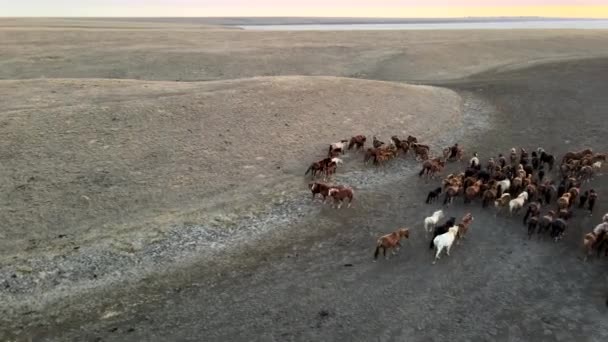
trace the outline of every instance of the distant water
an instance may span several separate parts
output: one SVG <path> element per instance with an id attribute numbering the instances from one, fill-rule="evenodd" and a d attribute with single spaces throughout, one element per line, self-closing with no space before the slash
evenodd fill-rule
<path id="1" fill-rule="evenodd" d="M 376 24 L 290 24 L 268 25 L 239 25 L 238 27 L 248 30 L 300 31 L 313 30 L 329 31 L 338 30 L 342 31 L 345 30 L 456 30 L 479 29 L 608 29 L 608 20 L 544 20 L 540 21 L 507 21 L 485 22 L 466 22 L 426 23 L 398 23 Z"/>

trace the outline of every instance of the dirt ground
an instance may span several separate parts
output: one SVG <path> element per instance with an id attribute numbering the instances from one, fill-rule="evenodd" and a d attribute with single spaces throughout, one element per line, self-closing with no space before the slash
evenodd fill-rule
<path id="1" fill-rule="evenodd" d="M 197 212 L 217 204 L 211 197 L 244 186 L 263 187 L 282 178 L 301 178 L 309 163 L 322 158 L 329 143 L 350 137 L 351 132 L 388 137 L 384 132 L 392 131 L 402 137 L 414 131 L 422 138 L 429 138 L 439 133 L 440 126 L 427 126 L 428 121 L 441 121 L 446 125 L 460 125 L 461 98 L 453 92 L 445 89 L 343 78 L 290 76 L 214 82 L 179 83 L 84 79 L 0 81 L 0 96 L 6 99 L 0 124 L 1 163 L 3 192 L 0 199 L 6 229 L 2 232 L 1 255 L 11 263 L 43 251 L 61 253 L 75 246 L 108 240 L 108 244 L 124 242 L 124 235 L 139 231 L 144 244 L 157 237 L 173 222 L 192 221 Z M 427 113 L 424 121 L 415 119 L 420 113 Z"/>
<path id="2" fill-rule="evenodd" d="M 416 134 L 438 148 L 457 141 L 484 159 L 515 146 L 542 147 L 557 154 L 589 146 L 605 152 L 608 60 L 576 57 L 603 56 L 605 33 L 599 31 L 423 32 L 260 33 L 200 32 L 166 33 L 164 42 L 153 31 L 92 30 L 87 33 L 60 31 L 65 44 L 57 44 L 57 29 L 32 31 L 0 28 L 0 36 L 10 47 L 0 53 L 0 95 L 6 100 L 0 114 L 2 137 L 2 217 L 11 227 L 2 231 L 4 256 L 18 257 L 0 270 L 4 303 L 27 302 L 18 310 L 2 314 L 0 337 L 42 341 L 291 340 L 431 340 L 598 341 L 608 338 L 606 259 L 582 264 L 579 238 L 596 224 L 605 210 L 606 182 L 601 176 L 590 185 L 600 191 L 600 202 L 592 218 L 578 211 L 564 242 L 526 241 L 520 219 L 496 218 L 477 203 L 466 208 L 459 200 L 447 213 L 459 217 L 470 210 L 476 218 L 467 240 L 433 267 L 421 221 L 437 207 L 422 204 L 427 191 L 437 186 L 417 178 L 418 164 L 411 159 L 396 161 L 380 172 L 362 165 L 360 155 L 350 154 L 335 181 L 356 187 L 355 207 L 338 211 L 310 202 L 301 169 L 325 147 L 326 140 L 341 137 L 344 127 L 382 136 Z M 215 238 L 231 235 L 233 223 L 221 223 L 209 239 L 191 247 L 191 240 L 176 247 L 198 254 L 198 259 L 167 263 L 160 253 L 139 266 L 156 265 L 156 273 L 125 273 L 118 278 L 134 278 L 118 286 L 100 287 L 102 265 L 92 264 L 88 292 L 61 296 L 51 305 L 33 305 L 56 285 L 69 292 L 75 272 L 55 261 L 76 245 L 86 257 L 85 245 L 115 248 L 101 241 L 184 232 L 208 232 L 209 207 L 227 213 L 234 210 L 231 202 L 248 201 L 253 195 L 265 208 L 266 217 L 244 218 L 235 231 L 244 238 L 220 249 Z M 371 262 L 375 238 L 405 224 L 414 232 L 398 256 L 386 261 Z M 395 81 L 428 80 L 429 87 L 331 77 L 271 77 L 212 82 L 170 82 L 185 74 L 191 80 L 294 74 L 348 76 Z M 38 265 L 13 267 L 40 255 L 53 255 L 46 264 L 62 269 L 56 278 L 37 272 Z M 145 246 L 118 246 L 129 254 L 112 266 L 119 270 L 138 263 L 137 253 L 149 253 Z M 183 47 L 195 41 L 203 55 L 216 53 L 217 60 L 197 59 Z M 219 150 L 233 156 L 229 168 L 216 169 Z M 24 80 L 42 71 L 54 80 Z M 91 77 L 157 79 L 164 81 L 108 80 Z M 164 62 L 171 45 L 179 59 Z M 216 70 L 200 78 L 193 70 Z M 286 48 L 291 40 L 301 42 L 301 48 Z M 147 55 L 139 62 L 121 56 Z M 24 59 L 48 54 L 58 59 Z M 126 44 L 129 39 L 139 39 L 140 45 Z M 405 50 L 411 59 L 398 58 Z"/>
<path id="3" fill-rule="evenodd" d="M 494 217 L 491 211 L 481 209 L 478 203 L 466 208 L 459 200 L 447 213 L 459 216 L 470 210 L 476 217 L 472 230 L 466 241 L 433 267 L 420 222 L 436 207 L 422 204 L 425 193 L 434 186 L 417 179 L 413 173 L 416 168 L 411 160 L 401 162 L 385 172 L 406 173 L 402 180 L 361 191 L 355 208 L 338 212 L 325 207 L 275 240 L 264 240 L 255 246 L 227 254 L 222 265 L 204 264 L 186 273 L 189 286 L 172 287 L 158 299 L 124 311 L 114 319 L 92 322 L 66 333 L 62 331 L 47 340 L 96 339 L 117 341 L 140 340 L 285 340 L 403 340 L 422 341 L 447 339 L 465 340 L 554 341 L 600 341 L 608 337 L 605 298 L 608 294 L 605 259 L 583 264 L 579 247 L 581 235 L 599 220 L 599 215 L 608 209 L 603 200 L 593 218 L 578 210 L 565 240 L 559 243 L 526 240 L 521 218 Z M 595 129 L 602 130 L 605 81 L 602 71 L 608 67 L 608 60 L 552 64 L 495 76 L 494 81 L 472 82 L 452 86 L 469 99 L 480 97 L 491 103 L 493 111 L 482 108 L 468 111 L 465 121 L 473 122 L 489 115 L 494 125 L 485 131 L 467 130 L 463 143 L 485 156 L 507 150 L 515 140 L 531 148 L 539 144 L 558 153 L 588 145 L 604 151 L 608 146 Z M 386 261 L 372 262 L 374 237 L 402 225 L 411 226 L 413 234 L 398 256 Z M 559 120 L 569 116 L 574 103 L 595 103 L 578 113 L 577 120 Z M 605 180 L 600 178 L 590 185 L 600 190 L 602 197 L 606 195 Z M 571 87 L 562 81 L 566 78 L 579 87 Z M 543 130 L 548 120 L 552 128 Z"/>

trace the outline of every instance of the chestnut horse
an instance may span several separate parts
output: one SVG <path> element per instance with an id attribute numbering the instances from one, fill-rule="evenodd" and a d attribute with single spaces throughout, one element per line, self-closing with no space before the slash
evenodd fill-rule
<path id="1" fill-rule="evenodd" d="M 333 197 L 334 199 L 334 205 L 338 203 L 337 208 L 340 209 L 343 204 L 343 202 L 347 199 L 349 200 L 348 205 L 347 207 L 350 208 L 353 200 L 354 194 L 354 193 L 353 189 L 346 187 L 340 189 L 336 188 L 329 189 L 328 194 L 329 197 Z"/>
<path id="2" fill-rule="evenodd" d="M 354 147 L 356 147 L 356 150 L 363 149 L 366 141 L 366 137 L 363 135 L 358 135 L 351 138 L 348 146 L 348 150 L 350 150 Z"/>
<path id="3" fill-rule="evenodd" d="M 459 229 L 457 237 L 460 239 L 464 239 L 465 236 L 471 224 L 474 220 L 474 216 L 470 213 L 466 213 L 463 217 L 458 225 Z"/>
<path id="4" fill-rule="evenodd" d="M 593 231 L 585 235 L 583 241 L 583 245 L 585 252 L 585 256 L 584 261 L 586 261 L 589 255 L 591 255 L 593 249 L 597 248 L 598 257 L 600 256 L 601 250 L 602 245 L 604 245 L 604 241 L 608 238 L 608 222 L 605 221 L 597 225 L 593 230 Z"/>
<path id="5" fill-rule="evenodd" d="M 465 191 L 464 199 L 464 203 L 470 203 L 474 198 L 478 196 L 481 190 L 481 185 L 484 183 L 480 180 L 478 180 L 470 186 L 467 187 Z"/>
<path id="6" fill-rule="evenodd" d="M 376 247 L 374 255 L 374 259 L 377 259 L 381 249 L 382 249 L 385 259 L 388 259 L 386 252 L 389 248 L 394 256 L 401 246 L 400 240 L 403 238 L 408 239 L 409 237 L 409 229 L 405 228 L 402 228 L 389 234 L 380 237 L 377 241 Z"/>

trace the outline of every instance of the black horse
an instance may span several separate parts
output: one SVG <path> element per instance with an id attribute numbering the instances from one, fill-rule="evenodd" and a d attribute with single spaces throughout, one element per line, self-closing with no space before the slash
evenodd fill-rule
<path id="1" fill-rule="evenodd" d="M 567 223 L 564 219 L 558 218 L 552 222 L 551 227 L 551 231 L 550 236 L 556 241 L 557 241 L 562 238 L 565 232 L 567 227 Z"/>
<path id="2" fill-rule="evenodd" d="M 540 162 L 541 164 L 545 164 L 545 163 L 549 165 L 549 170 L 550 172 L 553 168 L 555 162 L 555 158 L 553 155 L 549 154 L 544 151 L 542 151 L 540 155 Z"/>
<path id="3" fill-rule="evenodd" d="M 427 198 L 425 202 L 426 204 L 430 204 L 438 198 L 442 191 L 442 189 L 443 188 L 439 187 L 434 190 L 429 192 Z"/>
<path id="4" fill-rule="evenodd" d="M 438 236 L 445 233 L 452 227 L 455 225 L 456 219 L 455 217 L 450 217 L 444 224 L 436 226 L 433 233 L 433 236 L 430 242 L 430 249 L 434 249 L 434 245 L 433 240 Z"/>

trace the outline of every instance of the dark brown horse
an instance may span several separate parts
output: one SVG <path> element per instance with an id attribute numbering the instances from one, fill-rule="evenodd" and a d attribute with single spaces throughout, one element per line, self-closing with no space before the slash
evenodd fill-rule
<path id="1" fill-rule="evenodd" d="M 311 172 L 311 178 L 315 178 L 318 173 L 323 173 L 326 167 L 332 162 L 332 158 L 326 158 L 319 161 L 313 162 L 306 171 L 305 174 L 306 175 Z"/>
<path id="2" fill-rule="evenodd" d="M 311 182 L 308 184 L 310 191 L 311 189 L 312 196 L 312 200 L 314 200 L 317 194 L 319 194 L 323 196 L 323 202 L 325 202 L 327 197 L 329 196 L 329 190 L 333 188 L 338 189 L 342 189 L 345 187 L 341 185 L 333 185 L 325 183 L 319 182 Z"/>

